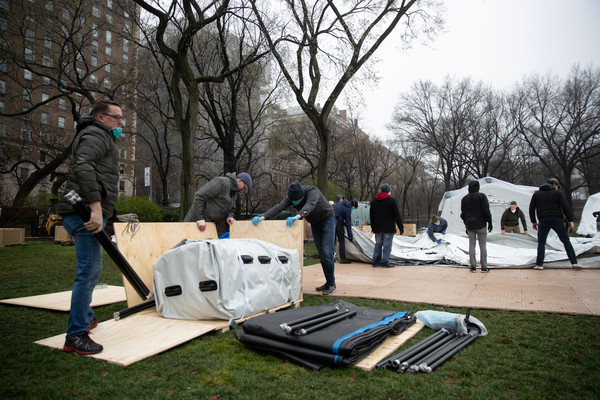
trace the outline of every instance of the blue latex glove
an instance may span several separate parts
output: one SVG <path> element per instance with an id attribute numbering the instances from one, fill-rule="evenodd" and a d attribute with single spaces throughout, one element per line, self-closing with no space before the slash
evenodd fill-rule
<path id="1" fill-rule="evenodd" d="M 286 225 L 289 227 L 291 227 L 294 221 L 298 220 L 299 218 L 298 216 L 294 216 L 292 217 L 288 217 L 286 220 Z"/>
<path id="2" fill-rule="evenodd" d="M 437 244 L 440 244 L 441 242 L 440 238 L 439 240 L 438 238 L 436 241 Z"/>
<path id="3" fill-rule="evenodd" d="M 257 226 L 258 223 L 263 220 L 263 217 L 253 217 L 252 220 L 252 224 L 255 226 Z"/>
<path id="4" fill-rule="evenodd" d="M 441 231 L 441 232 L 444 236 L 446 233 L 445 231 Z"/>

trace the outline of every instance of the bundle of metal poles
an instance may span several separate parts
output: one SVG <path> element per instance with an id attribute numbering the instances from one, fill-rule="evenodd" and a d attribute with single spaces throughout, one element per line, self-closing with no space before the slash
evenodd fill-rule
<path id="1" fill-rule="evenodd" d="M 406 371 L 413 372 L 423 372 L 430 373 L 436 368 L 452 356 L 461 349 L 465 347 L 479 336 L 479 332 L 470 331 L 467 334 L 461 335 L 454 333 L 443 328 L 433 334 L 410 347 L 398 353 L 378 364 L 377 367 L 383 369 L 394 369 L 401 374 Z"/>
<path id="2" fill-rule="evenodd" d="M 336 306 L 326 310 L 288 322 L 282 323 L 280 326 L 282 330 L 288 334 L 293 334 L 301 336 L 306 335 L 338 322 L 347 318 L 349 318 L 357 314 L 357 311 L 351 311 L 348 309 L 340 309 Z"/>

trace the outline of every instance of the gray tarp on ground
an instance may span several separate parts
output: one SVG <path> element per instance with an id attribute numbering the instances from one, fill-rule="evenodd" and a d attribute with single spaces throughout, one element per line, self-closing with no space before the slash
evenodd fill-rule
<path id="1" fill-rule="evenodd" d="M 425 232 L 414 237 L 402 236 L 395 236 L 389 263 L 398 265 L 405 264 L 443 264 L 469 266 L 469 259 L 468 250 L 469 242 L 467 236 L 450 233 L 443 235 L 436 232 L 435 236 L 442 239 L 442 244 L 436 244 L 429 239 Z M 520 268 L 532 266 L 535 262 L 537 251 L 537 236 L 527 236 L 523 234 L 503 234 L 491 232 L 487 237 L 488 263 L 490 267 L 513 267 Z M 371 239 L 357 228 L 353 228 L 354 242 L 346 241 L 346 255 L 348 259 L 367 263 L 371 262 L 375 242 L 374 235 Z M 547 239 L 545 262 L 568 260 L 564 247 L 552 230 Z M 570 238 L 577 255 L 600 253 L 600 236 L 593 238 Z M 479 251 L 477 246 L 477 258 L 479 261 Z"/>
<path id="2" fill-rule="evenodd" d="M 301 288 L 301 268 L 297 249 L 286 249 L 265 241 L 254 239 L 225 239 L 219 240 L 187 241 L 167 251 L 154 265 L 154 289 L 157 311 L 165 318 L 201 320 L 206 319 L 238 319 L 299 299 Z"/>

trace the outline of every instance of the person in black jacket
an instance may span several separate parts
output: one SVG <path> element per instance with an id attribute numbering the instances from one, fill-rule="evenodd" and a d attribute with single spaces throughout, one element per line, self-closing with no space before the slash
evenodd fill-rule
<path id="1" fill-rule="evenodd" d="M 501 218 L 501 234 L 503 235 L 508 232 L 509 233 L 520 233 L 519 219 L 523 225 L 525 235 L 528 235 L 526 220 L 523 212 L 517 205 L 516 201 L 511 201 L 509 207 L 504 212 Z"/>
<path id="2" fill-rule="evenodd" d="M 377 194 L 370 204 L 370 214 L 371 228 L 376 240 L 372 261 L 372 266 L 388 268 L 392 267 L 389 263 L 389 258 L 397 225 L 400 234 L 404 233 L 403 223 L 396 200 L 390 196 L 391 192 L 391 188 L 389 184 L 383 184 L 381 187 L 381 192 Z"/>
<path id="3" fill-rule="evenodd" d="M 531 199 L 529 207 L 529 213 L 533 228 L 538 231 L 538 240 L 536 264 L 534 269 L 543 270 L 543 264 L 545 256 L 545 246 L 548 234 L 550 229 L 554 230 L 563 244 L 573 269 L 582 269 L 577 263 L 576 255 L 568 236 L 567 230 L 564 224 L 564 218 L 566 217 L 569 226 L 569 230 L 574 231 L 574 215 L 563 193 L 558 188 L 560 187 L 558 179 L 554 178 L 549 178 L 547 183 L 539 187 L 539 190 L 534 193 Z M 536 214 L 539 221 L 539 226 L 536 222 Z"/>
<path id="4" fill-rule="evenodd" d="M 354 240 L 353 239 L 352 226 L 351 221 L 352 203 L 344 198 L 342 195 L 336 195 L 336 202 L 334 206 L 334 210 L 336 222 L 335 233 L 339 246 L 340 264 L 347 264 L 351 262 L 346 259 L 344 229 L 346 227 L 347 234 L 350 241 Z"/>
<path id="5" fill-rule="evenodd" d="M 480 186 L 479 181 L 475 180 L 468 183 L 468 189 L 469 193 L 462 198 L 461 203 L 461 218 L 465 225 L 469 239 L 469 248 L 470 272 L 476 272 L 476 262 L 475 245 L 477 240 L 479 243 L 481 272 L 486 273 L 489 271 L 487 264 L 487 250 L 486 246 L 487 236 L 487 232 L 492 232 L 492 218 L 487 197 L 485 194 L 479 192 Z"/>
<path id="6" fill-rule="evenodd" d="M 123 116 L 120 104 L 109 100 L 99 100 L 92 106 L 92 115 L 85 114 L 80 117 L 77 126 L 77 133 L 73 142 L 69 169 L 67 175 L 66 193 L 74 189 L 89 207 L 91 212 L 89 221 L 83 221 L 63 196 L 58 203 L 58 212 L 62 217 L 65 230 L 74 237 L 77 263 L 75 280 L 73 286 L 66 338 L 63 351 L 86 355 L 98 353 L 103 350 L 103 346 L 95 342 L 89 337 L 88 332 L 99 324 L 90 305 L 93 291 L 102 271 L 102 246 L 93 234 L 101 232 L 108 218 L 112 217 L 118 194 L 118 185 L 119 175 L 115 140 L 120 135 L 123 124 Z"/>
<path id="7" fill-rule="evenodd" d="M 285 209 L 291 206 L 299 212 L 295 215 L 286 219 L 287 226 L 292 226 L 293 222 L 300 219 L 306 219 L 311 225 L 311 230 L 326 280 L 325 284 L 316 288 L 317 291 L 321 291 L 325 295 L 332 294 L 336 289 L 334 270 L 335 221 L 333 208 L 316 186 L 306 186 L 302 185 L 298 182 L 292 182 L 288 188 L 288 194 L 281 202 L 265 212 L 262 216 L 257 216 L 252 219 L 252 223 L 256 226 L 260 221 L 272 218 Z"/>

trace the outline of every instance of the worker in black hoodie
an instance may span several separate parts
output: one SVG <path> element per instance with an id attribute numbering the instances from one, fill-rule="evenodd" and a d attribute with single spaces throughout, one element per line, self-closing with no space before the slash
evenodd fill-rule
<path id="1" fill-rule="evenodd" d="M 576 255 L 568 236 L 567 230 L 564 223 L 565 216 L 569 226 L 569 230 L 574 231 L 574 214 L 569 206 L 565 196 L 559 189 L 560 185 L 558 179 L 554 178 L 549 178 L 547 183 L 539 187 L 539 190 L 534 193 L 531 199 L 529 207 L 529 213 L 533 228 L 538 231 L 538 240 L 536 264 L 534 269 L 543 270 L 543 264 L 545 256 L 545 246 L 548 234 L 550 229 L 554 230 L 563 244 L 573 269 L 582 269 L 577 263 Z M 536 220 L 536 214 L 539 221 L 539 226 Z"/>
<path id="2" fill-rule="evenodd" d="M 468 183 L 468 194 L 461 199 L 461 218 L 464 222 L 469 239 L 470 272 L 476 272 L 476 262 L 475 245 L 477 240 L 479 242 L 480 256 L 481 272 L 486 273 L 489 271 L 487 264 L 487 250 L 486 246 L 487 236 L 487 232 L 492 232 L 492 218 L 487 197 L 485 194 L 479 192 L 480 186 L 479 181 L 475 180 Z"/>

